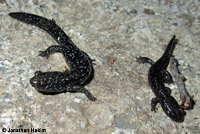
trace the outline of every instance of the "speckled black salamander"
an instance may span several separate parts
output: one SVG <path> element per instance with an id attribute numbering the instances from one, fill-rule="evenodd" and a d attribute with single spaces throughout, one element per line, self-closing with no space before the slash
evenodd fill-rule
<path id="1" fill-rule="evenodd" d="M 171 95 L 171 90 L 163 84 L 165 83 L 169 83 L 173 82 L 170 74 L 166 69 L 169 63 L 170 58 L 172 54 L 173 49 L 175 45 L 175 34 L 172 39 L 170 41 L 164 53 L 160 59 L 154 63 L 152 60 L 146 57 L 139 57 L 137 60 L 137 62 L 142 63 L 147 63 L 151 64 L 151 66 L 148 73 L 148 80 L 149 84 L 153 91 L 156 97 L 157 98 L 153 98 L 151 102 L 151 107 L 152 111 L 155 111 L 156 109 L 156 104 L 159 103 L 160 103 L 163 110 L 168 117 L 177 122 L 183 122 L 185 114 L 185 112 L 179 105 L 175 99 Z"/>
<path id="2" fill-rule="evenodd" d="M 8 15 L 22 22 L 36 26 L 44 30 L 50 34 L 57 42 L 60 45 L 54 45 L 49 47 L 44 51 L 40 51 L 39 56 L 45 57 L 47 58 L 54 52 L 62 53 L 70 69 L 69 71 L 61 72 L 46 72 L 36 71 L 34 76 L 30 80 L 31 85 L 36 88 L 39 92 L 46 93 L 58 93 L 62 92 L 69 91 L 81 92 L 85 94 L 89 100 L 94 101 L 97 99 L 86 89 L 84 87 L 85 82 L 89 79 L 90 76 L 92 71 L 93 71 L 92 60 L 87 54 L 76 47 L 75 45 L 64 32 L 55 22 L 54 20 L 50 20 L 43 17 L 31 14 L 19 12 L 13 12 L 15 13 L 11 13 Z"/>

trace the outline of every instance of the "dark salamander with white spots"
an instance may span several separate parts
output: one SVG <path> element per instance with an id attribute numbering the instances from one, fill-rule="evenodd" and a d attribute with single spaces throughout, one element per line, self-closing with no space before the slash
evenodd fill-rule
<path id="1" fill-rule="evenodd" d="M 9 13 L 9 16 L 18 20 L 25 23 L 36 26 L 42 29 L 48 33 L 56 40 L 59 45 L 53 45 L 49 47 L 44 51 L 40 51 L 39 56 L 49 58 L 50 55 L 55 52 L 64 54 L 63 55 L 65 60 L 69 67 L 69 71 L 59 72 L 56 71 L 52 72 L 46 72 L 36 71 L 34 76 L 30 80 L 31 85 L 35 88 L 40 92 L 45 93 L 49 93 L 72 92 L 80 92 L 85 94 L 89 100 L 93 101 L 97 100 L 96 99 L 84 86 L 92 74 L 93 70 L 92 60 L 87 53 L 84 52 L 78 48 L 76 46 L 64 32 L 55 22 L 54 20 L 50 20 L 43 17 L 27 13 L 19 12 L 12 12 L 14 13 Z"/>
<path id="2" fill-rule="evenodd" d="M 170 41 L 164 53 L 159 60 L 157 60 L 154 64 L 154 61 L 146 57 L 141 57 L 137 58 L 137 62 L 142 63 L 149 63 L 151 66 L 148 73 L 148 81 L 150 86 L 156 97 L 157 98 L 153 98 L 151 102 L 151 110 L 154 111 L 156 110 L 156 104 L 159 103 L 160 103 L 162 108 L 166 115 L 172 119 L 174 121 L 179 122 L 183 122 L 185 114 L 185 112 L 179 105 L 175 99 L 171 95 L 171 90 L 163 84 L 166 83 L 173 83 L 172 77 L 168 71 L 166 69 L 169 63 L 170 57 L 172 56 L 172 52 L 174 48 L 176 39 L 175 34 L 172 39 Z"/>

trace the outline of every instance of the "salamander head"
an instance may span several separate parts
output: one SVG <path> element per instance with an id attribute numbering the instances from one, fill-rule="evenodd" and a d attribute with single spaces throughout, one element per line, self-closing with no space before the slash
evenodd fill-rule
<path id="1" fill-rule="evenodd" d="M 71 80 L 72 77 L 69 76 L 71 76 L 70 73 L 62 72 L 55 72 L 57 71 L 51 72 L 46 72 L 36 71 L 34 76 L 30 79 L 30 84 L 37 90 L 42 93 L 59 93 L 64 91 L 68 89 L 73 86 L 74 83 Z"/>
<path id="2" fill-rule="evenodd" d="M 36 71 L 34 77 L 33 76 L 30 80 L 30 84 L 38 90 L 45 88 L 45 87 L 47 84 L 47 80 L 41 71 Z"/>
<path id="3" fill-rule="evenodd" d="M 179 122 L 183 122 L 184 120 L 184 116 L 186 115 L 185 111 L 181 108 L 180 107 L 176 100 L 171 96 L 167 98 L 162 101 L 161 100 L 161 105 L 163 109 L 163 110 L 168 117 L 169 117 L 174 121 Z"/>

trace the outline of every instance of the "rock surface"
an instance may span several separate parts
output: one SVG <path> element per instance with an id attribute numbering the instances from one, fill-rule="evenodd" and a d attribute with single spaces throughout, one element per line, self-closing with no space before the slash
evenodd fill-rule
<path id="1" fill-rule="evenodd" d="M 6 129 L 33 129 L 42 131 L 45 129 L 47 133 L 54 134 L 131 134 L 137 133 L 142 134 L 170 133 L 181 134 L 188 133 L 193 134 L 200 133 L 200 97 L 199 93 L 200 69 L 200 7 L 200 2 L 197 0 L 184 1 L 166 0 L 140 0 L 136 1 L 126 0 L 89 0 L 85 1 L 77 0 L 66 1 L 62 0 L 51 0 L 47 1 L 37 0 L 1 0 L 0 3 L 0 97 L 0 132 Z M 61 54 L 54 54 L 48 60 L 38 56 L 38 51 L 46 49 L 47 47 L 57 43 L 47 33 L 33 26 L 27 25 L 17 21 L 9 17 L 7 13 L 21 11 L 36 14 L 50 19 L 53 18 L 56 22 L 66 33 L 80 49 L 88 53 L 92 58 L 96 60 L 95 71 L 95 76 L 92 82 L 85 87 L 98 99 L 94 103 L 87 99 L 84 94 L 78 93 L 63 93 L 56 95 L 44 95 L 39 93 L 30 85 L 29 80 L 37 70 L 45 71 L 64 70 L 67 66 Z M 156 61 L 163 53 L 162 47 L 167 44 L 175 33 L 179 41 L 174 52 L 175 57 L 179 60 L 181 73 L 187 78 L 186 87 L 189 93 L 193 96 L 196 103 L 193 110 L 186 111 L 187 114 L 183 123 L 177 123 L 170 120 L 164 113 L 159 105 L 156 113 L 150 111 L 150 102 L 154 95 L 148 85 L 147 76 L 149 65 L 140 65 L 134 61 L 138 55 L 150 57 Z M 180 102 L 178 90 L 175 87 L 172 91 L 172 95 Z"/>

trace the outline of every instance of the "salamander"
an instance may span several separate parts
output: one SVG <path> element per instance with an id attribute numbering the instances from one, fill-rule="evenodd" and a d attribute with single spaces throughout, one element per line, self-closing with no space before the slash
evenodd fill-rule
<path id="1" fill-rule="evenodd" d="M 68 70 L 61 72 L 56 71 L 48 72 L 36 71 L 34 76 L 30 79 L 30 83 L 34 88 L 40 92 L 45 93 L 50 93 L 73 92 L 80 92 L 85 94 L 89 100 L 94 101 L 97 99 L 85 88 L 84 87 L 85 84 L 92 74 L 93 70 L 93 65 L 92 60 L 87 53 L 79 49 L 56 23 L 54 20 L 47 19 L 43 17 L 36 15 L 28 13 L 18 12 L 11 12 L 13 13 L 9 13 L 9 16 L 19 21 L 23 22 L 27 24 L 33 25 L 42 29 L 52 36 L 56 41 L 59 45 L 53 45 L 49 47 L 44 51 L 40 51 L 38 55 L 48 59 L 51 54 L 56 52 L 62 54 L 65 60 L 69 67 L 69 70 Z"/>
<path id="2" fill-rule="evenodd" d="M 148 72 L 148 82 L 150 86 L 156 97 L 152 99 L 151 104 L 151 110 L 155 112 L 157 103 L 160 103 L 163 110 L 165 114 L 169 117 L 174 121 L 179 122 L 183 122 L 184 120 L 185 113 L 184 108 L 183 110 L 172 95 L 171 97 L 171 92 L 170 88 L 167 87 L 163 84 L 168 83 L 173 83 L 172 77 L 170 73 L 166 70 L 168 66 L 171 55 L 172 57 L 172 52 L 174 48 L 175 44 L 176 36 L 174 35 L 167 46 L 167 47 L 160 59 L 159 59 L 155 62 L 149 58 L 145 57 L 138 57 L 136 61 L 140 63 L 149 63 L 151 66 Z"/>

